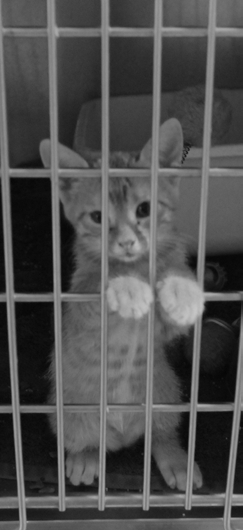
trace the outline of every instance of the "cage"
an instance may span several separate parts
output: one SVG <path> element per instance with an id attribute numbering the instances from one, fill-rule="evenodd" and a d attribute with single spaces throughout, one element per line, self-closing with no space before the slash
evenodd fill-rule
<path id="1" fill-rule="evenodd" d="M 0 103 L 2 224 L 1 231 L 1 301 L 0 478 L 0 528 L 161 528 L 243 528 L 243 464 L 241 422 L 242 402 L 242 260 L 243 110 L 242 29 L 243 5 L 239 0 L 7 0 L 1 0 L 0 43 Z M 206 313 L 186 340 L 170 352 L 174 370 L 178 372 L 184 395 L 184 402 L 153 404 L 154 308 L 150 310 L 148 320 L 146 400 L 135 405 L 145 420 L 145 442 L 106 456 L 106 429 L 108 414 L 134 406 L 129 404 L 110 405 L 107 400 L 107 365 L 108 189 L 110 179 L 122 177 L 151 177 L 151 226 L 149 282 L 154 287 L 156 272 L 156 205 L 158 178 L 181 176 L 178 222 L 182 232 L 189 233 L 191 260 L 201 287 L 205 286 Z M 107 213 L 102 222 L 101 293 L 70 293 L 67 288 L 72 268 L 71 250 L 73 234 L 59 206 L 58 181 L 62 179 L 102 177 L 102 211 Z M 66 404 L 63 398 L 62 350 L 62 306 L 65 302 L 83 304 L 89 300 L 100 301 L 102 310 L 100 403 L 96 405 Z M 89 486 L 72 486 L 65 477 L 63 413 L 91 410 L 100 412 L 99 480 Z M 151 462 L 152 415 L 157 411 L 168 415 L 177 411 L 183 415 L 180 437 L 188 452 L 186 492 L 170 491 Z M 186 137 L 186 124 L 183 130 L 185 143 L 184 160 L 180 168 L 159 168 L 159 124 L 174 116 L 185 123 L 191 110 L 187 89 L 199 86 L 200 117 L 192 113 L 195 138 Z M 59 168 L 58 141 L 80 153 L 84 150 L 101 150 L 100 168 Z M 151 136 L 151 164 L 146 168 L 110 167 L 109 151 L 130 152 L 140 150 Z M 48 383 L 46 376 L 51 348 L 54 341 L 56 364 L 56 405 L 47 403 Z M 51 141 L 51 168 L 43 168 L 39 158 L 39 143 L 48 136 Z M 194 456 L 203 471 L 204 486 L 193 492 Z M 57 414 L 57 439 L 51 436 L 46 419 L 46 413 Z M 214 138 L 216 99 L 220 101 L 218 138 Z M 202 366 L 204 352 L 209 362 Z"/>

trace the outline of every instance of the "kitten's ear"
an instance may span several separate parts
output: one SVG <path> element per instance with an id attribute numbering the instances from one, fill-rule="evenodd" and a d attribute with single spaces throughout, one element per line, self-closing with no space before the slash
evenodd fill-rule
<path id="1" fill-rule="evenodd" d="M 75 210 L 73 202 L 75 196 L 81 185 L 81 180 L 73 178 L 59 178 L 59 192 L 61 201 L 62 201 L 66 217 L 71 223 L 75 224 Z M 59 166 L 62 168 L 88 168 L 89 166 L 87 162 L 79 154 L 59 143 L 58 146 L 58 150 Z M 51 143 L 49 139 L 41 140 L 40 147 L 40 153 L 43 164 L 45 168 L 51 168 Z"/>
<path id="2" fill-rule="evenodd" d="M 59 166 L 62 168 L 88 168 L 89 166 L 87 162 L 78 154 L 74 151 L 63 145 L 58 142 L 58 152 Z M 45 168 L 51 168 L 51 143 L 49 139 L 46 139 L 41 141 L 39 150 L 43 164 Z"/>
<path id="3" fill-rule="evenodd" d="M 171 118 L 163 123 L 160 127 L 159 136 L 159 165 L 162 167 L 175 167 L 181 165 L 183 149 L 183 135 L 181 126 L 179 122 L 176 118 Z M 151 163 L 152 151 L 152 139 L 150 139 L 143 148 L 140 154 L 139 159 L 136 165 L 140 167 L 150 167 Z"/>

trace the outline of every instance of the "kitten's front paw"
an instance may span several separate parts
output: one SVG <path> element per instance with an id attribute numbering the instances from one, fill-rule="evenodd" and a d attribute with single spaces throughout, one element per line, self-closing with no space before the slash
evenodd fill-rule
<path id="1" fill-rule="evenodd" d="M 150 285 L 143 281 L 137 278 L 129 276 L 120 276 L 110 280 L 107 292 L 107 298 L 108 304 L 111 310 L 119 313 L 122 318 L 132 318 L 139 319 L 148 313 L 151 304 L 153 300 L 153 294 Z"/>
<path id="2" fill-rule="evenodd" d="M 159 300 L 163 309 L 173 322 L 181 326 L 186 326 L 194 324 L 198 318 L 203 313 L 204 307 L 204 295 L 198 284 L 193 279 L 172 275 L 157 283 L 158 294 Z"/>

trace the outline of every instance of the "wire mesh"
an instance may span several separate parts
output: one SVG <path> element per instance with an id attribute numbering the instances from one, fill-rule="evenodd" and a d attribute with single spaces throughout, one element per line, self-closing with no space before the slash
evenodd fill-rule
<path id="1" fill-rule="evenodd" d="M 24 530 L 26 526 L 26 507 L 58 507 L 61 511 L 68 507 L 98 507 L 101 511 L 107 506 L 139 506 L 146 510 L 151 506 L 181 506 L 185 503 L 187 510 L 194 506 L 225 506 L 224 523 L 226 530 L 230 529 L 231 507 L 243 505 L 243 495 L 233 493 L 233 486 L 240 417 L 243 407 L 241 400 L 242 363 L 240 354 L 239 359 L 235 403 L 216 404 L 198 403 L 199 355 L 201 332 L 201 322 L 196 326 L 194 344 L 194 355 L 191 394 L 191 403 L 176 405 L 153 405 L 153 307 L 149 316 L 148 349 L 150 353 L 148 362 L 146 403 L 139 405 L 107 405 L 107 316 L 106 291 L 108 280 L 108 216 L 103 215 L 102 230 L 102 254 L 101 295 L 61 293 L 60 229 L 58 187 L 58 177 L 102 177 L 102 211 L 108 213 L 108 188 L 109 178 L 129 176 L 151 176 L 151 184 L 153 205 L 151 224 L 150 265 L 150 283 L 154 288 L 155 276 L 156 215 L 157 177 L 164 175 L 177 175 L 194 178 L 202 177 L 198 264 L 198 279 L 202 286 L 204 270 L 208 189 L 209 178 L 242 178 L 242 169 L 210 168 L 210 141 L 216 38 L 243 37 L 243 28 L 216 27 L 217 0 L 209 0 L 209 28 L 185 28 L 163 27 L 162 18 L 163 0 L 155 0 L 155 22 L 153 28 L 111 28 L 109 24 L 109 0 L 101 0 L 102 23 L 100 28 L 79 28 L 57 27 L 55 20 L 55 1 L 47 0 L 48 28 L 7 28 L 0 22 L 0 45 L 1 177 L 2 181 L 6 292 L 0 294 L 0 303 L 7 303 L 12 405 L 0 405 L 0 414 L 7 413 L 13 416 L 18 491 L 18 497 L 0 498 L 0 507 L 19 507 L 19 529 Z M 63 430 L 63 409 L 70 412 L 98 410 L 96 406 L 63 405 L 61 351 L 62 346 L 61 333 L 62 322 L 61 313 L 61 301 L 81 301 L 100 300 L 102 309 L 101 368 L 100 436 L 99 495 L 86 494 L 78 498 L 74 496 L 65 497 L 64 445 Z M 162 36 L 166 38 L 201 37 L 208 38 L 205 109 L 202 169 L 158 169 L 159 118 L 160 114 Z M 59 168 L 57 151 L 58 133 L 57 66 L 56 40 L 60 38 L 102 38 L 102 166 L 100 170 L 73 170 Z M 151 170 L 109 169 L 109 40 L 114 37 L 135 37 L 154 38 L 154 58 L 152 142 L 153 147 Z M 48 39 L 50 115 L 52 161 L 51 170 L 14 169 L 9 167 L 7 117 L 4 59 L 4 38 L 44 38 Z M 53 250 L 54 292 L 45 294 L 29 293 L 15 293 L 14 288 L 10 200 L 10 180 L 14 178 L 51 178 L 52 193 Z M 57 406 L 39 405 L 20 405 L 18 387 L 17 353 L 15 311 L 15 302 L 34 302 L 54 302 L 55 316 L 55 338 L 57 377 Z M 105 490 L 106 452 L 106 416 L 108 411 L 129 410 L 144 412 L 146 418 L 143 493 L 125 495 L 109 494 Z M 151 415 L 158 411 L 169 412 L 173 411 L 190 412 L 188 476 L 186 494 L 162 495 L 150 494 Z M 58 497 L 26 498 L 25 491 L 20 419 L 20 413 L 52 413 L 57 411 L 58 434 Z M 197 412 L 233 411 L 234 416 L 226 493 L 209 495 L 192 494 L 193 466 L 195 449 Z M 242 293 L 206 293 L 206 301 L 242 301 Z M 242 326 L 241 322 L 240 351 L 242 355 Z"/>

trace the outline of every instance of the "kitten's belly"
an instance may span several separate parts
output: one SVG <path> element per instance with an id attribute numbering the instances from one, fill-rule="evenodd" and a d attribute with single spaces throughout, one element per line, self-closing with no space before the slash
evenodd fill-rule
<path id="1" fill-rule="evenodd" d="M 120 319 L 116 326 L 109 325 L 108 358 L 108 403 L 130 403 L 139 402 L 143 399 L 144 395 L 146 367 L 146 344 L 147 330 L 143 320 L 140 322 L 132 320 L 124 320 Z"/>
<path id="2" fill-rule="evenodd" d="M 109 334 L 108 365 L 108 403 L 112 404 L 145 403 L 146 373 L 146 345 L 147 329 L 144 321 L 126 320 L 119 319 L 117 325 L 110 325 Z M 138 412 L 124 411 L 110 411 L 107 416 L 107 421 L 110 426 L 117 431 L 121 437 L 123 446 L 129 445 L 139 438 L 144 432 L 144 415 Z"/>

